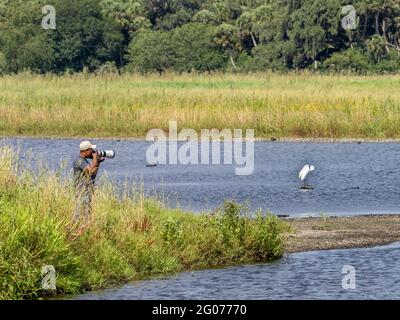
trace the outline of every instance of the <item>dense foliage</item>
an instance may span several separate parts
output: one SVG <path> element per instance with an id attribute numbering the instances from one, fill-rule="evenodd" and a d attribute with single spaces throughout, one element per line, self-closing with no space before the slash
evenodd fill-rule
<path id="1" fill-rule="evenodd" d="M 394 0 L 209 0 L 6 0 L 0 0 L 0 72 L 16 73 L 26 70 L 42 73 L 49 72 L 63 73 L 83 70 L 102 72 L 126 70 L 145 72 L 163 72 L 168 69 L 180 72 L 226 70 L 245 71 L 314 69 L 318 70 L 362 73 L 375 72 L 397 72 L 400 67 L 400 0 Z M 56 10 L 56 29 L 45 30 L 40 26 L 43 18 L 42 6 L 52 4 Z M 347 30 L 343 28 L 342 21 L 350 11 L 341 11 L 343 7 L 350 4 L 356 8 L 356 29 Z"/>

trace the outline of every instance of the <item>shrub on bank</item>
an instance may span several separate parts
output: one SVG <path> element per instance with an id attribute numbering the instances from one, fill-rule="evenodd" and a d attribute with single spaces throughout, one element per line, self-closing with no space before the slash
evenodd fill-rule
<path id="1" fill-rule="evenodd" d="M 18 157 L 9 147 L 2 147 L 0 151 L 0 243 L 0 299 L 36 299 L 44 294 L 41 288 L 41 268 L 46 265 L 54 265 L 57 275 L 57 290 L 58 294 L 75 293 L 101 288 L 146 275 L 237 263 L 267 261 L 279 258 L 283 253 L 287 226 L 273 215 L 258 215 L 255 220 L 245 213 L 242 207 L 232 202 L 227 202 L 213 214 L 193 214 L 167 208 L 153 200 L 144 198 L 140 192 L 132 196 L 118 194 L 109 184 L 97 189 L 90 221 L 73 223 L 74 193 L 68 182 L 61 179 L 59 175 L 43 171 L 34 173 L 27 166 L 18 164 Z"/>

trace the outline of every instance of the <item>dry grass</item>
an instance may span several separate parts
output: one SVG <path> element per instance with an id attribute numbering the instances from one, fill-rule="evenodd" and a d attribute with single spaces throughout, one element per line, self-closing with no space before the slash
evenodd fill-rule
<path id="1" fill-rule="evenodd" d="M 42 76 L 26 74 L 0 77 L 0 135 L 127 137 L 144 137 L 149 129 L 156 128 L 168 129 L 168 120 L 177 120 L 178 126 L 197 129 L 208 128 L 254 128 L 258 138 L 281 137 L 336 138 L 399 138 L 400 93 L 398 89 L 400 82 L 400 76 L 338 76 L 303 74 L 280 75 L 264 73 L 251 75 L 185 75 L 167 74 L 163 76 L 115 75 L 96 76 L 83 74 L 59 77 L 51 75 Z"/>

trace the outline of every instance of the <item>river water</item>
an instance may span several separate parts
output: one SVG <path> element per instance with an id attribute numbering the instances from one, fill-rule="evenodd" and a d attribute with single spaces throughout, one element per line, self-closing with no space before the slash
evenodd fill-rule
<path id="1" fill-rule="evenodd" d="M 101 149 L 114 149 L 118 155 L 115 159 L 105 161 L 99 173 L 117 185 L 125 181 L 129 184 L 139 186 L 143 185 L 146 193 L 160 195 L 172 206 L 178 206 L 195 211 L 210 211 L 227 199 L 234 199 L 240 202 L 247 202 L 251 209 L 262 208 L 280 214 L 288 214 L 292 217 L 307 215 L 318 215 L 322 212 L 334 215 L 349 215 L 379 213 L 400 213 L 400 167 L 400 143 L 337 143 L 257 142 L 255 146 L 255 172 L 248 176 L 235 176 L 236 165 L 161 165 L 146 168 L 146 151 L 150 143 L 142 141 L 93 140 Z M 79 299 L 400 299 L 400 242 L 391 245 L 366 249 L 332 250 L 291 254 L 274 263 L 239 266 L 183 273 L 129 283 L 118 288 L 104 290 L 66 298 Z M 24 152 L 31 149 L 35 159 L 41 159 L 51 168 L 56 170 L 64 165 L 63 173 L 68 176 L 72 157 L 77 154 L 78 140 L 36 139 L 3 139 L 0 144 L 10 144 Z M 313 164 L 316 169 L 309 179 L 315 190 L 307 191 L 299 190 L 298 172 L 305 164 Z M 343 276 L 342 270 L 345 265 L 355 267 L 355 289 L 342 289 Z"/>
<path id="2" fill-rule="evenodd" d="M 170 206 L 177 206 L 194 211 L 210 211 L 219 205 L 226 199 L 234 199 L 239 202 L 247 202 L 252 210 L 260 208 L 279 214 L 287 214 L 291 216 L 328 214 L 341 215 L 380 213 L 400 213 L 400 143 L 326 143 L 256 142 L 254 173 L 248 176 L 235 176 L 236 164 L 230 165 L 160 165 L 156 167 L 146 167 L 146 150 L 151 143 L 144 141 L 93 140 L 101 149 L 114 149 L 117 154 L 115 159 L 104 161 L 99 176 L 105 175 L 117 185 L 127 180 L 129 185 L 143 186 L 147 194 L 156 194 L 168 202 Z M 78 140 L 34 139 L 5 139 L 1 143 L 12 144 L 23 151 L 32 150 L 35 158 L 41 158 L 51 167 L 57 169 L 62 162 L 69 170 L 71 158 L 77 154 Z M 316 169 L 312 174 L 309 181 L 315 189 L 311 191 L 300 191 L 298 173 L 304 164 L 313 164 Z"/>
<path id="3" fill-rule="evenodd" d="M 179 273 L 181 274 L 129 283 L 119 288 L 87 293 L 66 299 L 117 299 L 121 300 L 128 299 L 164 300 L 173 299 L 183 300 L 188 299 L 230 299 L 235 300 L 254 299 L 400 299 L 400 242 L 385 246 L 363 249 L 329 250 L 290 254 L 276 262 L 266 264 L 246 265 L 225 268 Z"/>

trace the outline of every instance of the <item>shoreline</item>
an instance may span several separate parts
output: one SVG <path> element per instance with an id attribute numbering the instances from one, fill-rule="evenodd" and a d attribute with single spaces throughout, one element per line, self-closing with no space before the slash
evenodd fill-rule
<path id="1" fill-rule="evenodd" d="M 261 137 L 263 138 L 254 138 L 254 142 L 264 142 L 277 143 L 281 142 L 288 143 L 359 143 L 357 144 L 366 143 L 400 143 L 400 138 L 331 138 L 308 138 L 286 137 L 279 138 L 275 137 L 267 138 Z M 27 135 L 12 135 L 8 136 L 0 135 L 0 139 L 20 139 L 43 140 L 77 140 L 77 141 L 85 139 L 97 140 L 114 141 L 147 141 L 145 137 L 133 137 L 103 136 L 96 137 L 86 136 L 43 136 L 35 135 L 31 136 Z M 238 140 L 246 141 L 246 139 L 240 139 Z M 183 142 L 187 140 L 176 140 Z"/>
<path id="2" fill-rule="evenodd" d="M 337 217 L 313 217 L 289 219 L 284 220 L 297 231 L 288 241 L 286 248 L 285 253 L 294 253 L 310 251 L 341 249 L 364 248 L 389 244 L 400 240 L 400 214 L 392 214 L 388 215 L 369 215 Z"/>
<path id="3" fill-rule="evenodd" d="M 288 242 L 282 257 L 285 255 L 306 252 L 329 250 L 373 248 L 372 247 L 388 245 L 392 243 L 400 241 L 400 214 L 378 214 L 374 215 L 345 216 L 290 218 L 283 218 L 284 222 L 297 229 L 297 231 Z M 77 294 L 58 294 L 52 297 L 41 297 L 52 300 L 62 300 L 81 295 L 89 292 L 98 291 L 119 287 L 126 283 L 145 280 L 149 281 L 157 277 L 164 277 L 169 274 L 159 273 L 161 274 L 144 275 L 103 287 L 92 290 L 84 291 Z M 178 273 L 213 269 L 224 269 L 237 266 L 244 263 L 232 263 L 234 264 L 219 265 L 197 268 L 191 268 L 178 271 Z M 249 262 L 245 264 L 271 263 L 270 262 Z M 347 234 L 347 238 L 340 237 Z M 176 275 L 176 271 L 170 273 Z"/>
<path id="4" fill-rule="evenodd" d="M 297 233 L 291 237 L 287 245 L 284 255 L 306 252 L 329 250 L 373 248 L 372 247 L 388 245 L 392 243 L 400 241 L 400 214 L 370 214 L 372 215 L 346 216 L 289 218 L 282 219 L 288 224 L 297 229 Z M 179 273 L 196 270 L 223 269 L 240 265 L 241 264 L 227 265 L 185 270 L 179 271 Z M 149 281 L 160 275 L 147 275 L 136 279 L 132 279 L 125 282 L 126 283 L 145 280 Z M 87 292 L 74 295 L 58 295 L 51 299 L 67 299 L 87 293 Z M 103 290 L 111 287 L 99 289 L 97 290 Z M 257 264 L 266 262 L 254 262 Z"/>

